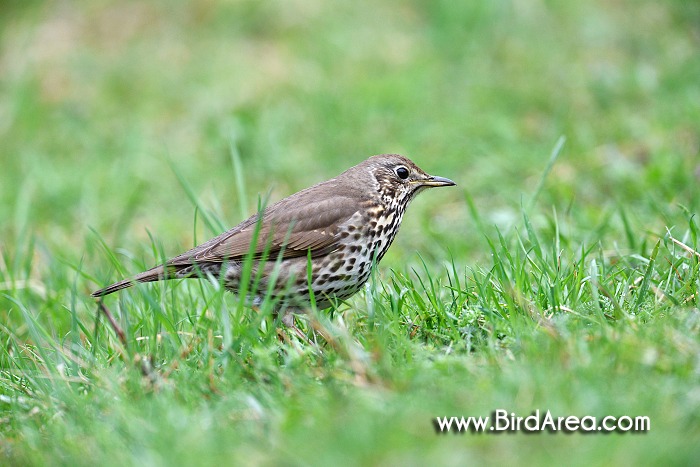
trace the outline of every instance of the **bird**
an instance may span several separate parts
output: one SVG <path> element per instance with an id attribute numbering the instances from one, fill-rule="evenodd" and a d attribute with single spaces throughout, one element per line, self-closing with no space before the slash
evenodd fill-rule
<path id="1" fill-rule="evenodd" d="M 318 309 L 324 309 L 348 299 L 361 289 L 370 276 L 372 266 L 379 263 L 396 237 L 407 207 L 417 194 L 428 188 L 454 186 L 455 182 L 447 178 L 429 175 L 408 158 L 397 154 L 381 154 L 369 158 L 331 179 L 314 185 L 267 206 L 231 229 L 157 266 L 93 292 L 92 296 L 98 299 L 136 284 L 170 279 L 214 277 L 227 289 L 236 293 L 245 292 L 252 305 L 259 306 L 267 294 L 276 302 L 276 309 L 285 308 L 285 313 L 308 309 L 313 302 Z M 249 272 L 245 272 L 246 261 L 252 261 Z"/>

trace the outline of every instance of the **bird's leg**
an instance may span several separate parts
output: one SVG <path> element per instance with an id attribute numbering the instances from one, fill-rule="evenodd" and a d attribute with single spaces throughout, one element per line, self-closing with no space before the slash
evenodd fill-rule
<path id="1" fill-rule="evenodd" d="M 281 321 L 283 325 L 293 330 L 301 340 L 310 345 L 310 342 L 304 334 L 296 325 L 294 319 L 294 312 L 299 310 L 292 308 L 286 308 L 281 311 L 278 309 L 274 308 L 272 314 L 275 319 L 277 319 L 281 312 Z M 285 343 L 290 344 L 289 338 L 281 328 L 277 327 L 276 332 L 278 340 Z M 251 305 L 250 308 L 255 312 L 259 314 L 261 309 L 256 305 Z"/>
<path id="2" fill-rule="evenodd" d="M 286 327 L 292 329 L 299 339 L 308 345 L 312 344 L 305 334 L 298 328 L 295 322 L 295 314 L 301 310 L 297 308 L 286 308 L 282 313 L 281 321 Z M 280 335 L 280 331 L 278 328 L 278 338 Z"/>
<path id="3" fill-rule="evenodd" d="M 281 342 L 289 344 L 290 342 L 288 337 L 280 327 L 276 327 L 276 331 L 277 339 Z M 260 310 L 258 306 L 252 305 L 249 307 L 255 312 L 259 314 Z M 287 326 L 287 314 L 285 313 L 282 318 L 282 322 Z M 273 318 L 277 318 L 279 311 L 273 308 Z M 292 317 L 292 325 L 294 325 Z"/>

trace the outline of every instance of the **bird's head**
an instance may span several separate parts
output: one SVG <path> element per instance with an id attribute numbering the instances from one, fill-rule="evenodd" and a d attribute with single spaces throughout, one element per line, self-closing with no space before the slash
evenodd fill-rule
<path id="1" fill-rule="evenodd" d="M 373 185 L 385 205 L 399 205 L 405 207 L 413 198 L 417 194 L 427 188 L 457 185 L 451 180 L 443 177 L 429 175 L 406 157 L 394 154 L 375 155 L 357 166 L 369 174 Z"/>

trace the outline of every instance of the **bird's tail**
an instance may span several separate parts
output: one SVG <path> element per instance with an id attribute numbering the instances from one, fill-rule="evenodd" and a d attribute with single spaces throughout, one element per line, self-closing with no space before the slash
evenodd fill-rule
<path id="1" fill-rule="evenodd" d="M 156 266 L 156 267 L 138 274 L 131 278 L 120 281 L 98 290 L 92 293 L 92 297 L 98 298 L 132 286 L 133 285 L 138 282 L 151 282 L 166 279 L 165 274 L 165 268 L 162 266 Z"/>

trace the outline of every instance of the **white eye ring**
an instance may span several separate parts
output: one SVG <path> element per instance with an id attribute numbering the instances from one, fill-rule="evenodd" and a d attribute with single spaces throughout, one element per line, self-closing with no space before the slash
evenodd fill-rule
<path id="1" fill-rule="evenodd" d="M 405 180 L 409 177 L 409 171 L 405 166 L 401 165 L 396 168 L 395 171 L 396 174 L 400 179 Z"/>

